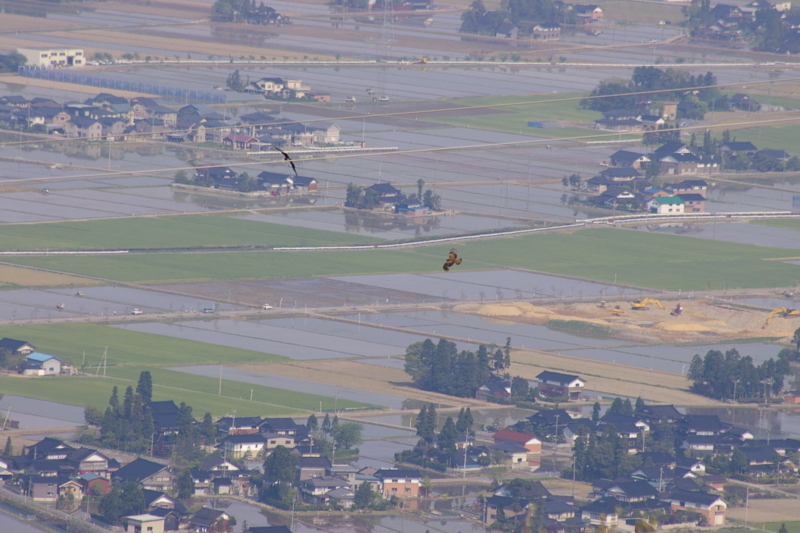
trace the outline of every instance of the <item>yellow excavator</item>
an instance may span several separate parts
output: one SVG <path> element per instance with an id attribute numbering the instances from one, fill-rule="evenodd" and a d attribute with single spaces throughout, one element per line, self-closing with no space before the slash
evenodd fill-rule
<path id="1" fill-rule="evenodd" d="M 663 310 L 665 309 L 661 302 L 655 299 L 649 298 L 645 298 L 632 302 L 631 307 L 632 310 L 648 310 L 647 304 L 652 303 L 656 305 Z"/>
<path id="2" fill-rule="evenodd" d="M 777 315 L 781 316 L 785 318 L 796 317 L 800 316 L 800 310 L 788 308 L 783 307 L 773 310 L 769 315 L 762 329 L 766 329 L 774 317 Z"/>

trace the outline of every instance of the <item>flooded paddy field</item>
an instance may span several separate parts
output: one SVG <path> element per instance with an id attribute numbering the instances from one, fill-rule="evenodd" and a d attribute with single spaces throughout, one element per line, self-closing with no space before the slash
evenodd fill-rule
<path id="1" fill-rule="evenodd" d="M 459 214 L 452 216 L 443 215 L 427 217 L 419 221 L 353 212 L 336 209 L 332 210 L 311 210 L 300 212 L 285 212 L 273 214 L 246 215 L 240 218 L 248 220 L 288 225 L 313 229 L 362 234 L 366 236 L 388 239 L 406 239 L 421 235 L 447 235 L 483 231 L 500 227 L 513 227 L 519 223 L 507 218 L 478 216 Z"/>
<path id="2" fill-rule="evenodd" d="M 783 346 L 765 343 L 721 343 L 695 346 L 665 345 L 616 347 L 575 349 L 566 352 L 568 355 L 601 361 L 618 363 L 647 369 L 686 374 L 693 357 L 699 354 L 702 358 L 709 350 L 717 350 L 723 353 L 732 349 L 737 349 L 742 356 L 750 356 L 757 365 L 770 358 L 775 359 Z"/>
<path id="3" fill-rule="evenodd" d="M 756 439 L 778 438 L 800 438 L 800 409 L 786 410 L 771 410 L 752 407 L 737 407 L 709 408 L 691 407 L 685 409 L 687 414 L 718 415 L 723 422 L 746 428 L 751 431 Z"/>
<path id="4" fill-rule="evenodd" d="M 519 298 L 554 297 L 588 297 L 619 296 L 626 295 L 631 297 L 641 293 L 637 290 L 613 285 L 559 277 L 550 275 L 508 270 L 488 270 L 479 272 L 453 272 L 437 274 L 399 274 L 332 277 L 330 279 L 376 287 L 386 290 L 410 290 L 429 295 L 428 302 L 440 295 L 442 299 L 479 300 L 486 301 Z M 462 257 L 469 261 L 469 243 L 461 247 Z"/>
<path id="5" fill-rule="evenodd" d="M 88 287 L 41 289 L 24 289 L 0 291 L 0 318 L 16 319 L 22 322 L 29 318 L 50 318 L 59 316 L 84 315 L 98 315 L 109 316 L 130 314 L 133 308 L 138 308 L 144 313 L 151 313 L 155 314 L 169 311 L 196 312 L 208 307 L 221 309 L 239 310 L 245 307 L 225 303 L 220 305 L 213 301 L 179 295 L 114 286 Z M 64 304 L 64 309 L 56 309 L 59 304 Z"/>
<path id="6" fill-rule="evenodd" d="M 284 319 L 253 322 L 233 320 L 211 320 L 178 322 L 173 324 L 147 323 L 120 325 L 116 326 L 134 331 L 163 335 L 279 355 L 298 360 L 386 356 L 396 355 L 404 353 L 406 345 L 398 346 L 383 343 L 383 339 L 372 341 L 359 339 L 356 334 L 357 324 L 350 328 L 354 333 L 350 336 L 345 336 L 316 333 L 312 326 L 292 328 L 292 321 L 301 322 L 306 319 Z"/>
<path id="7" fill-rule="evenodd" d="M 85 425 L 84 408 L 66 404 L 6 394 L 0 399 L 0 409 L 4 416 L 9 415 L 9 419 L 21 422 L 19 428 L 24 430 L 31 429 L 40 429 L 57 428 L 72 425 Z"/>
<path id="8" fill-rule="evenodd" d="M 237 368 L 221 367 L 214 365 L 199 365 L 169 368 L 173 370 L 208 377 L 218 377 L 221 370 L 224 379 L 246 383 L 286 389 L 302 392 L 367 403 L 373 405 L 379 405 L 393 409 L 402 409 L 406 399 L 393 395 L 374 393 L 346 387 L 339 387 L 307 381 L 242 370 Z M 397 431 L 391 435 L 398 435 Z"/>
<path id="9" fill-rule="evenodd" d="M 800 232 L 793 230 L 754 223 L 740 222 L 710 222 L 705 224 L 691 223 L 661 224 L 635 227 L 637 230 L 649 232 L 666 233 L 712 240 L 719 240 L 744 244 L 751 244 L 763 246 L 771 246 L 792 249 L 800 249 Z"/>
<path id="10" fill-rule="evenodd" d="M 275 307 L 300 309 L 306 306 L 321 307 L 363 305 L 377 302 L 401 304 L 405 303 L 419 303 L 425 301 L 441 301 L 440 297 L 421 294 L 407 290 L 386 288 L 361 283 L 357 280 L 348 277 L 336 278 L 306 278 L 220 282 L 183 283 L 154 285 L 155 288 L 195 295 L 199 298 L 205 298 L 220 301 L 232 301 L 260 307 L 267 302 Z"/>

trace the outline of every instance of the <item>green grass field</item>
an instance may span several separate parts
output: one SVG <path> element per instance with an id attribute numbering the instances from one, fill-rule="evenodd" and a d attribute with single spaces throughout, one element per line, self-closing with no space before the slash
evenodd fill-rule
<path id="1" fill-rule="evenodd" d="M 776 227 L 791 230 L 800 231 L 800 220 L 796 219 L 775 219 L 771 220 L 764 220 L 753 222 L 754 223 L 766 226 Z"/>
<path id="2" fill-rule="evenodd" d="M 774 522 L 763 524 L 759 524 L 757 523 L 751 524 L 755 527 L 762 527 L 764 530 L 773 532 L 778 533 L 784 523 L 788 532 L 789 533 L 800 533 L 800 521 L 793 521 L 789 522 Z"/>
<path id="3" fill-rule="evenodd" d="M 800 99 L 787 97 L 771 96 L 760 94 L 758 94 L 753 96 L 757 101 L 763 104 L 779 105 L 783 107 L 787 110 L 800 109 Z"/>
<path id="4" fill-rule="evenodd" d="M 735 137 L 736 141 L 750 141 L 759 149 L 767 149 L 785 150 L 792 155 L 800 155 L 800 148 L 797 143 L 796 140 L 800 134 L 800 125 L 792 125 L 790 126 L 767 126 L 754 128 L 738 129 L 732 132 L 732 137 Z"/>
<path id="5" fill-rule="evenodd" d="M 73 272 L 127 282 L 147 282 L 255 279 L 320 276 L 419 271 L 441 271 L 442 258 L 431 259 L 409 251 L 367 251 L 317 252 L 260 252 L 179 254 L 181 253 L 135 254 L 121 256 L 8 258 L 9 262 Z"/>
<path id="6" fill-rule="evenodd" d="M 376 242 L 382 240 L 377 238 L 330 231 L 317 230 L 214 215 L 188 215 L 157 218 L 139 218 L 35 224 L 5 225 L 0 233 L 0 250 L 49 250 L 67 249 L 76 250 L 99 249 L 192 247 L 215 246 L 299 246 L 304 245 L 311 246 Z"/>
<path id="7" fill-rule="evenodd" d="M 0 328 L 0 336 L 27 340 L 41 351 L 70 361 L 80 368 L 85 351 L 87 368 L 99 364 L 105 347 L 108 346 L 108 364 L 114 366 L 123 365 L 171 366 L 203 364 L 285 361 L 286 357 L 189 340 L 138 332 L 96 324 L 66 323 L 11 326 Z"/>
<path id="8" fill-rule="evenodd" d="M 141 370 L 148 369 L 153 376 L 153 400 L 174 400 L 178 405 L 182 402 L 192 406 L 196 418 L 209 411 L 214 416 L 223 416 L 235 408 L 240 416 L 289 416 L 319 409 L 321 401 L 323 409 L 344 408 L 368 407 L 366 404 L 328 397 L 226 380 L 222 380 L 222 394 L 218 396 L 219 380 L 169 370 L 147 367 L 108 368 L 108 376 L 64 376 L 41 378 L 30 378 L 0 377 L 0 389 L 5 393 L 80 406 L 91 405 L 104 409 L 107 405 L 113 386 L 118 386 L 121 397 L 127 386 L 135 387 Z M 253 392 L 253 400 L 249 401 L 251 388 Z"/>
<path id="9" fill-rule="evenodd" d="M 489 114 L 471 115 L 469 110 L 464 110 L 464 116 L 439 117 L 427 119 L 434 122 L 451 124 L 457 126 L 508 132 L 553 138 L 565 138 L 582 137 L 598 133 L 596 138 L 592 137 L 584 140 L 609 140 L 608 132 L 597 132 L 593 130 L 573 127 L 544 129 L 528 127 L 528 121 L 545 120 L 583 122 L 593 123 L 595 119 L 602 118 L 602 114 L 595 111 L 580 109 L 578 100 L 553 102 L 553 100 L 584 96 L 576 92 L 575 94 L 500 96 L 457 99 L 454 103 L 467 106 L 475 106 L 520 103 L 520 105 L 496 108 L 497 111 Z M 542 68 L 559 68 L 558 66 L 548 67 L 543 65 Z"/>
<path id="10" fill-rule="evenodd" d="M 603 281 L 668 290 L 693 290 L 731 288 L 792 286 L 800 276 L 800 266 L 768 259 L 800 257 L 796 250 L 714 241 L 682 236 L 654 234 L 623 229 L 602 228 L 583 230 L 568 234 L 546 234 L 478 241 L 458 244 L 459 254 L 466 260 L 459 270 L 514 267 Z M 109 277 L 122 281 L 139 282 L 214 279 L 224 280 L 382 273 L 441 272 L 441 263 L 450 246 L 441 245 L 398 251 L 216 253 L 210 254 L 148 254 L 112 257 L 45 257 L 15 258 L 13 262 L 68 272 Z"/>

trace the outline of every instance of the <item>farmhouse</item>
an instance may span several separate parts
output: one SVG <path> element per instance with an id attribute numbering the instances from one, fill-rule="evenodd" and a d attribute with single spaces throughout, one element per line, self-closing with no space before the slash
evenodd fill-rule
<path id="1" fill-rule="evenodd" d="M 129 463 L 113 474 L 112 479 L 124 482 L 134 482 L 140 485 L 143 489 L 147 489 L 157 491 L 166 491 L 170 489 L 172 485 L 172 474 L 168 471 L 167 466 L 140 458 Z"/>
<path id="2" fill-rule="evenodd" d="M 539 392 L 542 396 L 556 397 L 558 396 L 567 397 L 571 400 L 580 400 L 583 389 L 587 383 L 578 376 L 549 371 L 545 371 L 537 375 Z"/>
<path id="3" fill-rule="evenodd" d="M 512 444 L 523 447 L 528 453 L 533 454 L 541 453 L 542 447 L 542 441 L 538 439 L 534 434 L 524 433 L 505 429 L 494 434 L 493 439 L 496 445 L 503 444 Z"/>
<path id="4" fill-rule="evenodd" d="M 420 496 L 421 484 L 422 476 L 418 470 L 412 469 L 380 469 L 375 474 L 383 483 L 383 491 L 384 497 L 389 498 L 392 496 L 396 496 L 400 498 L 414 498 Z"/>
<path id="5" fill-rule="evenodd" d="M 724 525 L 725 523 L 727 504 L 723 499 L 718 496 L 701 492 L 680 490 L 675 490 L 666 499 L 674 511 L 687 511 L 699 513 L 705 517 L 708 524 L 713 526 Z"/>
<path id="6" fill-rule="evenodd" d="M 8 338 L 2 338 L 0 341 L 0 350 L 6 350 L 13 355 L 28 355 L 36 351 L 36 347 L 25 341 Z"/>
<path id="7" fill-rule="evenodd" d="M 57 375 L 61 373 L 62 364 L 60 359 L 50 355 L 36 352 L 27 355 L 23 371 L 23 375 L 45 376 L 46 375 Z"/>
<path id="8" fill-rule="evenodd" d="M 657 197 L 650 200 L 647 204 L 648 209 L 651 213 L 662 214 L 684 214 L 684 202 L 679 196 L 669 196 L 667 197 Z"/>

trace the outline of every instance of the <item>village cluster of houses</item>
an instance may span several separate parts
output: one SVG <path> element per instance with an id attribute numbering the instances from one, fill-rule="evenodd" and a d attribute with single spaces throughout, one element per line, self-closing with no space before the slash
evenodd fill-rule
<path id="1" fill-rule="evenodd" d="M 562 409 L 543 410 L 492 435 L 496 446 L 485 448 L 468 446 L 466 450 L 468 460 L 464 463 L 467 468 L 479 468 L 479 455 L 497 447 L 514 453 L 514 462 L 532 469 L 538 468 L 542 442 L 565 442 L 572 447 L 581 427 L 599 436 L 612 425 L 631 454 L 638 454 L 644 465 L 627 476 L 611 480 L 601 479 L 593 483 L 592 501 L 582 506 L 576 505 L 572 497 L 554 496 L 542 487 L 535 484 L 534 493 L 513 496 L 500 486 L 486 502 L 483 519 L 488 525 L 497 520 L 498 509 L 503 509 L 506 519 L 525 514 L 527 505 L 537 498 L 544 498 L 549 532 L 581 531 L 588 525 L 626 529 L 626 519 L 637 512 L 684 511 L 700 514 L 708 525 L 724 525 L 727 505 L 721 496 L 726 480 L 723 476 L 708 474 L 703 460 L 680 454 L 676 456 L 662 452 L 649 452 L 639 449 L 654 425 L 664 422 L 671 424 L 677 431 L 678 450 L 689 451 L 692 457 L 722 455 L 730 456 L 738 448 L 746 458 L 745 473 L 753 476 L 774 475 L 777 469 L 785 473 L 795 473 L 797 469 L 786 454 L 800 450 L 800 439 L 757 440 L 749 431 L 724 423 L 715 415 L 683 415 L 671 405 L 647 406 L 630 416 L 608 412 L 596 422 Z"/>
<path id="2" fill-rule="evenodd" d="M 710 17 L 714 22 L 694 29 L 692 34 L 693 38 L 698 39 L 735 44 L 743 44 L 747 35 L 752 34 L 751 25 L 756 19 L 756 12 L 760 10 L 775 10 L 781 14 L 781 19 L 786 20 L 791 17 L 788 21 L 790 30 L 786 35 L 778 53 L 800 53 L 800 20 L 792 20 L 797 17 L 791 14 L 791 2 L 777 2 L 773 4 L 767 0 L 754 0 L 746 5 L 718 4 L 711 8 Z"/>
<path id="3" fill-rule="evenodd" d="M 51 99 L 39 97 L 29 100 L 19 95 L 0 96 L 0 120 L 13 128 L 39 130 L 43 133 L 90 140 L 121 141 L 144 136 L 161 138 L 178 143 L 217 143 L 234 150 L 268 150 L 273 146 L 304 146 L 308 147 L 335 146 L 341 144 L 338 125 L 330 123 L 317 123 L 313 126 L 308 126 L 286 119 L 279 119 L 261 112 L 244 115 L 234 122 L 234 118 L 204 106 L 187 105 L 176 110 L 148 97 L 127 98 L 107 93 L 103 93 L 83 101 L 59 103 Z"/>
<path id="4" fill-rule="evenodd" d="M 709 184 L 703 179 L 689 179 L 655 188 L 645 177 L 647 166 L 655 164 L 659 166 L 659 176 L 708 176 L 720 173 L 720 159 L 713 156 L 700 156 L 684 143 L 672 141 L 647 154 L 626 150 L 619 150 L 610 155 L 609 162 L 610 166 L 585 182 L 587 190 L 601 194 L 588 199 L 593 206 L 615 209 L 624 206 L 631 210 L 645 210 L 652 213 L 669 214 L 704 213 Z M 719 149 L 725 158 L 733 158 L 740 154 L 756 157 L 762 155 L 785 162 L 791 157 L 785 150 L 758 149 L 753 143 L 730 141 L 722 144 Z"/>
<path id="5" fill-rule="evenodd" d="M 558 41 L 561 37 L 562 25 L 554 22 L 547 22 L 529 23 L 527 25 L 521 21 L 519 26 L 507 20 L 496 28 L 495 36 L 503 38 L 518 39 L 522 29 L 522 34 L 529 35 L 531 39 L 541 41 Z M 602 21 L 604 16 L 604 12 L 600 6 L 595 4 L 570 4 L 557 0 L 554 4 L 559 9 L 565 8 L 566 10 L 574 12 L 577 18 L 581 23 L 586 24 Z"/>
<path id="6" fill-rule="evenodd" d="M 284 172 L 271 172 L 265 171 L 256 175 L 258 186 L 256 190 L 269 192 L 272 196 L 301 195 L 317 192 L 317 180 L 311 177 L 295 175 Z M 196 169 L 193 181 L 207 183 L 212 187 L 220 189 L 238 190 L 241 174 L 228 167 L 219 166 L 217 167 L 204 167 Z"/>

